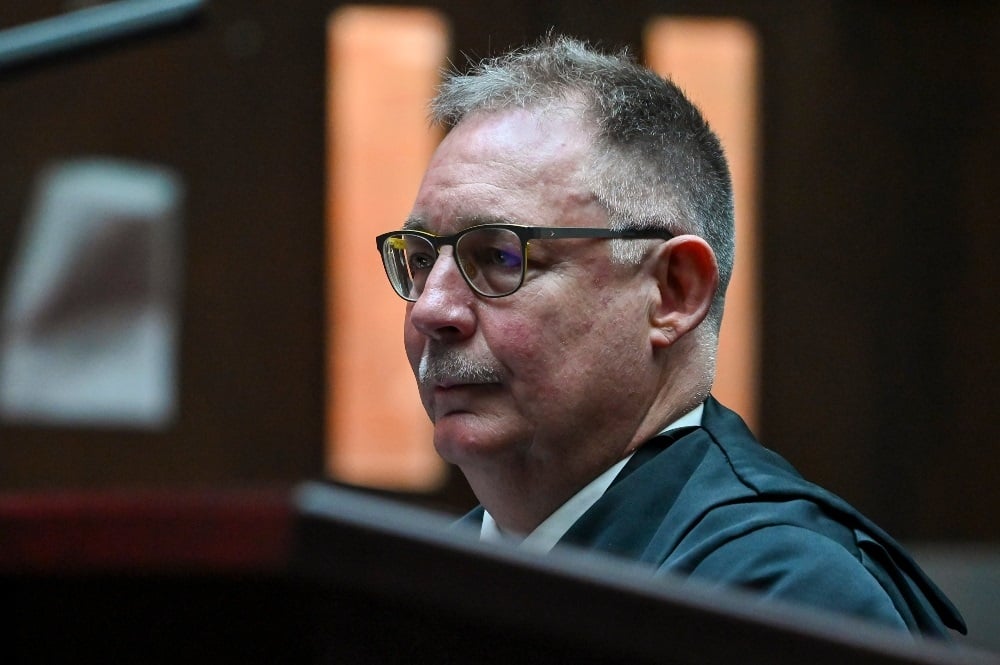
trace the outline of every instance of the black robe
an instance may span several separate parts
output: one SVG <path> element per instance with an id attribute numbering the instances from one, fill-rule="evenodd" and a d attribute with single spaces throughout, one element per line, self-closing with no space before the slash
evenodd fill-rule
<path id="1" fill-rule="evenodd" d="M 711 398 L 706 401 L 701 427 L 679 429 L 653 439 L 640 448 L 605 493 L 568 531 L 557 546 L 573 546 L 599 551 L 648 564 L 658 573 L 678 574 L 714 583 L 758 591 L 764 597 L 805 604 L 930 636 L 946 637 L 949 627 L 965 634 L 965 625 L 957 610 L 893 538 L 840 498 L 802 478 L 786 460 L 759 444 L 740 417 Z M 464 524 L 482 523 L 481 506 L 460 521 Z"/>

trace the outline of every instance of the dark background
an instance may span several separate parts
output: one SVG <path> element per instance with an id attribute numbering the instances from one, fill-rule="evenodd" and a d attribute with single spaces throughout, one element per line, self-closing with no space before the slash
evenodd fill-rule
<path id="1" fill-rule="evenodd" d="M 455 54 L 485 55 L 539 36 L 550 28 L 639 52 L 643 24 L 654 14 L 740 16 L 758 29 L 762 50 L 760 219 L 763 315 L 760 435 L 811 478 L 836 491 L 904 540 L 1000 541 L 998 426 L 996 264 L 1000 195 L 993 163 L 1000 150 L 1000 4 L 993 2 L 705 0 L 628 2 L 427 0 L 451 19 Z M 147 432 L 0 425 L 0 490 L 285 483 L 322 475 L 324 414 L 324 374 L 324 133 L 325 19 L 341 3 L 310 0 L 288 3 L 217 0 L 195 25 L 0 74 L 0 274 L 5 275 L 38 172 L 52 160 L 95 153 L 162 163 L 181 171 L 187 183 L 179 418 L 167 431 Z M 4 0 L 0 28 L 59 13 L 70 6 L 50 1 Z M 468 505 L 469 495 L 457 477 L 433 497 L 407 497 L 459 512 Z"/>

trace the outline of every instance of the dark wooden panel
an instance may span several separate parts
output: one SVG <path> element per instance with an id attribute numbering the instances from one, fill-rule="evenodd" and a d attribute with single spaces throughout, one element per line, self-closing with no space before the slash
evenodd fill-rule
<path id="1" fill-rule="evenodd" d="M 5 155 L 0 162 L 0 241 L 5 268 L 25 214 L 33 178 L 48 162 L 68 157 L 97 154 L 165 164 L 179 172 L 186 183 L 179 418 L 164 432 L 0 426 L 0 484 L 10 487 L 183 483 L 226 483 L 301 478 L 321 473 L 323 362 L 322 348 L 324 23 L 328 7 L 323 3 L 297 3 L 293 10 L 271 3 L 212 2 L 201 21 L 189 28 L 99 49 L 12 73 L 0 80 L 0 141 Z"/>
<path id="2" fill-rule="evenodd" d="M 771 56 L 765 75 L 784 74 L 768 87 L 765 138 L 765 265 L 764 435 L 771 444 L 789 454 L 809 476 L 845 495 L 899 536 L 914 539 L 997 539 L 1000 527 L 992 517 L 1000 506 L 1000 490 L 990 477 L 1000 461 L 996 447 L 987 443 L 998 426 L 997 383 L 987 378 L 999 360 L 994 342 L 999 313 L 993 296 L 1000 274 L 990 256 L 1000 245 L 992 214 L 1000 200 L 986 156 L 1000 150 L 996 124 L 996 79 L 1000 57 L 994 42 L 998 17 L 996 6 L 985 3 L 841 3 L 834 3 L 821 29 L 797 33 L 795 47 Z M 968 510 L 969 496 L 981 508 Z"/>
<path id="3" fill-rule="evenodd" d="M 763 48 L 762 204 L 764 316 L 761 436 L 814 479 L 838 492 L 904 539 L 1000 539 L 1000 487 L 992 478 L 1000 457 L 990 435 L 999 429 L 995 302 L 1000 192 L 995 186 L 998 103 L 1000 9 L 992 1 L 875 3 L 845 0 L 775 3 L 763 0 L 646 0 L 629 3 L 441 1 L 422 3 L 441 8 L 453 24 L 454 58 L 492 53 L 555 29 L 638 50 L 644 18 L 655 13 L 741 16 L 758 28 Z M 209 483 L 297 477 L 321 473 L 322 391 L 323 44 L 325 15 L 340 3 L 240 3 L 215 1 L 198 27 L 0 79 L 0 268 L 6 266 L 34 173 L 55 157 L 95 152 L 163 162 L 182 171 L 188 184 L 180 420 L 169 431 L 156 433 L 0 427 L 0 483 L 10 487 L 188 482 Z M 458 479 L 434 501 L 459 511 L 470 501 Z"/>

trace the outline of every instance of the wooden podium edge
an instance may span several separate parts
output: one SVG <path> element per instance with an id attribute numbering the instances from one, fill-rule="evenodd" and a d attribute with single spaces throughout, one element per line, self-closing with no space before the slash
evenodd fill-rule
<path id="1" fill-rule="evenodd" d="M 295 498 L 298 518 L 293 567 L 309 579 L 375 594 L 399 603 L 418 601 L 423 607 L 513 634 L 524 632 L 623 662 L 690 663 L 787 663 L 877 665 L 912 663 L 932 665 L 998 665 L 1000 658 L 993 654 L 885 629 L 866 622 L 772 601 L 764 602 L 750 594 L 652 574 L 640 565 L 587 552 L 562 549 L 540 557 L 509 547 L 480 543 L 476 534 L 460 532 L 447 519 L 427 511 L 355 494 L 332 487 L 317 484 L 300 486 Z"/>

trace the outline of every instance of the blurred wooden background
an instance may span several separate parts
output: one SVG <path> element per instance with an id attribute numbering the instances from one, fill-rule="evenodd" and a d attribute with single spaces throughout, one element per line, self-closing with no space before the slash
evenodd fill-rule
<path id="1" fill-rule="evenodd" d="M 438 8 L 451 24 L 453 60 L 486 55 L 554 29 L 638 52 L 644 24 L 657 15 L 732 16 L 747 20 L 758 32 L 762 51 L 759 198 L 761 305 L 759 435 L 811 478 L 842 495 L 899 537 L 911 540 L 1000 541 L 1000 460 L 996 339 L 1000 192 L 994 160 L 1000 152 L 1000 5 L 992 3 L 724 0 L 603 2 L 437 0 L 413 4 Z M 326 19 L 343 3 L 308 0 L 290 3 L 217 1 L 190 27 L 0 74 L 0 275 L 6 274 L 38 171 L 53 161 L 82 154 L 104 154 L 165 164 L 181 173 L 186 182 L 179 411 L 175 423 L 161 432 L 0 424 L 0 490 L 20 489 L 279 484 L 323 475 L 326 392 L 351 389 L 325 382 L 324 144 Z M 8 0 L 0 11 L 0 28 L 66 11 L 65 2 Z M 456 475 L 432 495 L 400 497 L 459 512 L 472 500 Z"/>

